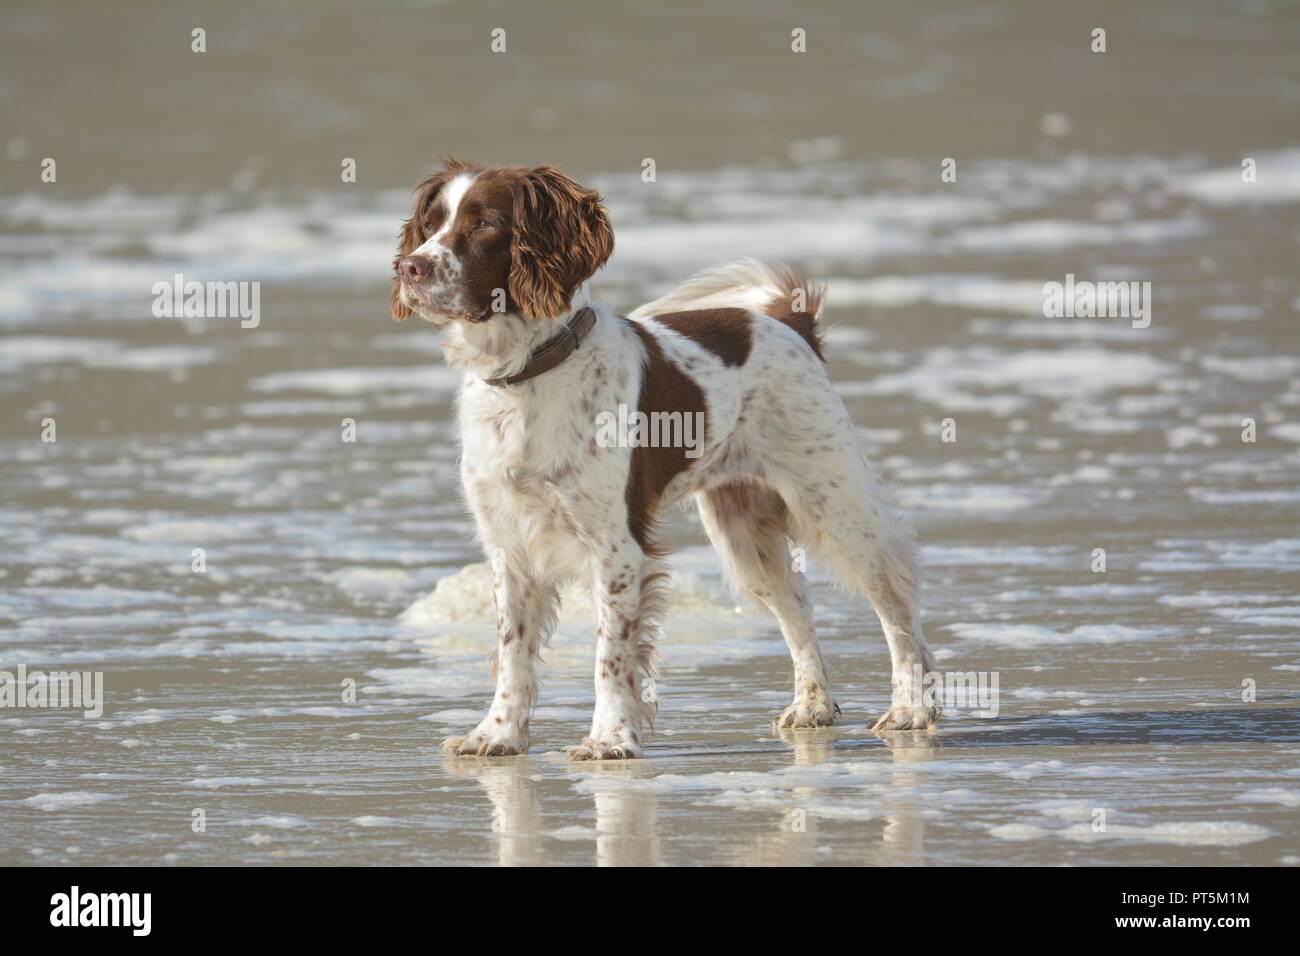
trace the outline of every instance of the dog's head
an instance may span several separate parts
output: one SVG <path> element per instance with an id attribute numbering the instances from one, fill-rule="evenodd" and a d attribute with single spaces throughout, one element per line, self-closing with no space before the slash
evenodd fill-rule
<path id="1" fill-rule="evenodd" d="M 613 235 L 600 197 L 550 166 L 490 168 L 448 159 L 442 169 L 418 186 L 413 216 L 404 223 L 395 264 L 395 284 L 391 296 L 392 315 L 400 321 L 414 313 L 438 326 L 457 321 L 476 323 L 488 321 L 497 313 L 514 313 L 529 318 L 554 318 L 566 312 L 578 287 L 606 262 L 613 249 Z"/>

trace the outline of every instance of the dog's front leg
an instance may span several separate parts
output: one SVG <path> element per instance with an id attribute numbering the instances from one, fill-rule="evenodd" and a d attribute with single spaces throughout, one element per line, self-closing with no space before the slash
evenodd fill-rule
<path id="1" fill-rule="evenodd" d="M 463 737 L 450 737 L 443 741 L 443 748 L 458 755 L 507 756 L 527 752 L 530 739 L 530 721 L 537 697 L 537 684 L 534 667 L 538 652 L 548 639 L 556 618 L 556 592 L 554 586 L 542 584 L 507 566 L 500 553 L 496 551 L 492 564 L 498 628 L 498 646 L 494 662 L 497 683 L 494 698 L 487 714 L 474 731 Z"/>
<path id="2" fill-rule="evenodd" d="M 630 539 L 618 547 L 600 565 L 595 590 L 600 601 L 595 668 L 595 708 L 590 734 L 577 746 L 568 750 L 574 760 L 635 758 L 643 755 L 645 739 L 657 710 L 653 687 L 645 680 L 656 675 L 656 652 L 654 640 L 662 610 L 667 573 Z"/>

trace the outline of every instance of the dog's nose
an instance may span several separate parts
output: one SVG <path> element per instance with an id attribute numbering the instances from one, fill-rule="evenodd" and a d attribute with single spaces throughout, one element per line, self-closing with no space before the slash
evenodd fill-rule
<path id="1" fill-rule="evenodd" d="M 431 270 L 431 262 L 427 257 L 420 255 L 410 255 L 401 259 L 398 265 L 398 269 L 400 276 L 408 281 L 415 282 L 421 281 Z"/>

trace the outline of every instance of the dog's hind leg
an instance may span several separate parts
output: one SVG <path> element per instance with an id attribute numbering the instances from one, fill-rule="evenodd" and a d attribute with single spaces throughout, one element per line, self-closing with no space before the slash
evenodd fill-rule
<path id="1" fill-rule="evenodd" d="M 696 495 L 704 527 L 721 558 L 730 583 L 766 607 L 776 616 L 794 664 L 794 702 L 772 721 L 775 726 L 784 728 L 832 725 L 835 713 L 825 665 L 815 635 L 812 611 L 803 575 L 794 568 L 786 537 L 791 534 L 789 510 L 776 492 L 756 484 L 729 484 Z"/>
<path id="2" fill-rule="evenodd" d="M 925 675 L 935 669 L 934 659 L 926 643 L 921 624 L 919 604 L 920 578 L 915 543 L 904 533 L 881 500 L 861 446 L 855 441 L 822 449 L 816 468 L 798 472 L 788 471 L 773 480 L 792 509 L 796 529 L 795 544 L 805 544 L 815 556 L 827 561 L 842 584 L 868 597 L 879 617 L 892 659 L 891 706 L 870 728 L 874 730 L 917 730 L 931 727 L 941 714 L 937 702 L 924 695 Z"/>

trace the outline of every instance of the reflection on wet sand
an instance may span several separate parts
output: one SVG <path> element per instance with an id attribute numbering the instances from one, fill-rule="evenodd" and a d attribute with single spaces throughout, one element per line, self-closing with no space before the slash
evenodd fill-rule
<path id="1" fill-rule="evenodd" d="M 658 804 L 657 794 L 653 790 L 625 786 L 621 787 L 599 787 L 594 792 L 597 835 L 597 864 L 601 866 L 657 866 L 662 864 L 659 836 L 656 829 Z M 610 764 L 596 767 L 593 776 L 595 780 L 629 782 L 654 776 L 641 762 L 627 764 Z"/>
<path id="2" fill-rule="evenodd" d="M 508 758 L 449 757 L 445 759 L 446 772 L 452 776 L 472 776 L 485 791 L 491 804 L 490 833 L 498 864 L 502 866 L 536 866 L 546 862 L 540 845 L 539 834 L 541 819 L 531 760 L 527 754 Z"/>
<path id="3" fill-rule="evenodd" d="M 542 818 L 536 791 L 534 768 L 528 755 L 509 758 L 448 757 L 445 765 L 450 776 L 472 776 L 484 790 L 491 804 L 490 832 L 497 860 L 501 866 L 536 866 L 550 862 L 543 845 Z M 595 765 L 585 776 L 602 784 L 594 789 L 597 866 L 661 866 L 659 838 L 656 831 L 657 797 L 654 792 L 636 788 L 634 781 L 653 776 L 642 764 Z"/>
<path id="4" fill-rule="evenodd" d="M 919 797 L 924 781 L 914 764 L 934 759 L 939 748 L 938 734 L 905 733 L 871 734 L 884 742 L 893 761 L 887 784 L 877 796 L 879 807 L 870 806 L 872 798 L 864 793 L 866 805 L 847 814 L 826 809 L 827 786 L 802 785 L 791 788 L 776 823 L 737 854 L 737 864 L 752 866 L 804 866 L 818 863 L 818 827 L 827 820 L 874 822 L 883 812 L 884 824 L 878 849 L 863 844 L 861 857 L 839 855 L 834 862 L 894 866 L 924 865 L 924 807 Z M 658 791 L 651 783 L 657 775 L 647 760 L 627 763 L 596 764 L 580 772 L 593 798 L 596 836 L 595 863 L 600 866 L 663 866 L 658 820 Z M 536 770 L 529 756 L 509 758 L 446 758 L 448 775 L 474 778 L 490 801 L 490 837 L 497 862 L 503 866 L 537 866 L 552 862 L 544 843 L 543 818 L 536 790 Z M 779 739 L 790 746 L 794 767 L 813 768 L 831 762 L 837 733 L 831 729 L 778 731 Z"/>
<path id="5" fill-rule="evenodd" d="M 739 863 L 750 866 L 790 866 L 809 865 L 815 861 L 818 829 L 818 819 L 815 812 L 809 812 L 808 807 L 823 792 L 821 787 L 799 786 L 789 792 L 789 804 L 776 822 L 773 830 L 759 834 L 748 852 L 742 851 Z M 779 738 L 792 746 L 795 767 L 811 767 L 821 765 L 830 759 L 835 733 L 828 728 L 798 730 L 786 729 L 774 730 Z"/>
<path id="6" fill-rule="evenodd" d="M 925 862 L 923 848 L 924 819 L 917 793 L 923 781 L 910 765 L 933 759 L 939 746 L 937 734 L 903 732 L 871 735 L 884 741 L 894 761 L 888 790 L 880 796 L 880 809 L 886 813 L 880 848 L 874 852 L 864 845 L 865 854 L 858 859 L 839 854 L 834 860 L 837 864 L 866 863 L 889 866 L 920 865 Z M 817 809 L 828 788 L 816 786 L 797 786 L 789 792 L 789 804 L 775 825 L 775 832 L 762 833 L 739 861 L 744 865 L 771 866 L 799 866 L 817 863 L 819 816 L 840 820 L 874 821 L 878 813 L 865 794 L 864 805 L 848 814 Z M 831 761 L 837 732 L 829 729 L 807 730 L 777 730 L 780 739 L 791 746 L 795 767 L 814 767 Z"/>
<path id="7" fill-rule="evenodd" d="M 939 735 L 925 732 L 873 734 L 885 742 L 893 760 L 889 795 L 886 800 L 888 812 L 883 833 L 879 864 L 889 866 L 916 866 L 924 864 L 924 817 L 918 796 L 924 781 L 913 765 L 935 759 L 939 744 Z"/>

